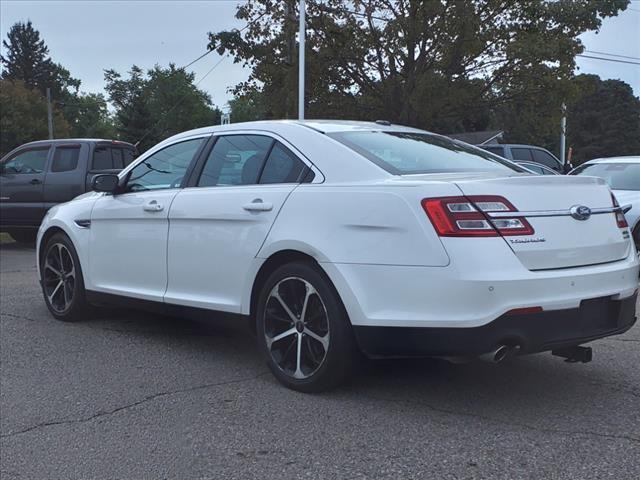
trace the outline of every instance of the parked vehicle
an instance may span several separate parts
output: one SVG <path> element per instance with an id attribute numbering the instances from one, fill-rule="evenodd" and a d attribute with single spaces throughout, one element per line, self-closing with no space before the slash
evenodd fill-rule
<path id="1" fill-rule="evenodd" d="M 530 162 L 514 162 L 517 164 L 537 174 L 542 175 L 560 175 L 560 173 L 556 171 L 541 164 Z"/>
<path id="2" fill-rule="evenodd" d="M 594 176 L 602 178 L 608 183 L 619 203 L 623 205 L 631 205 L 631 210 L 627 211 L 625 215 L 629 224 L 637 249 L 640 250 L 640 156 L 628 156 L 624 157 L 601 158 L 589 161 L 571 170 L 570 175 L 579 175 Z"/>
<path id="3" fill-rule="evenodd" d="M 304 391 L 317 391 L 335 386 L 352 372 L 360 351 L 369 357 L 430 356 L 464 359 L 483 357 L 498 362 L 511 355 L 548 351 L 573 360 L 589 361 L 591 352 L 580 344 L 628 330 L 635 321 L 638 262 L 623 213 L 603 180 L 590 177 L 538 176 L 481 149 L 417 129 L 383 123 L 332 121 L 275 121 L 232 124 L 190 131 L 174 136 L 146 152 L 118 175 L 99 175 L 92 180 L 95 191 L 49 210 L 40 228 L 37 245 L 39 275 L 46 304 L 54 318 L 69 321 L 83 320 L 88 304 L 127 304 L 160 309 L 180 315 L 215 311 L 252 319 L 260 348 L 272 372 L 285 386 Z"/>
<path id="4" fill-rule="evenodd" d="M 565 169 L 560 160 L 547 150 L 543 148 L 531 145 L 509 144 L 484 144 L 477 147 L 479 147 L 515 162 L 526 162 L 543 165 L 559 173 L 565 173 Z"/>
<path id="5" fill-rule="evenodd" d="M 99 173 L 117 173 L 132 162 L 135 156 L 135 147 L 129 143 L 110 140 L 88 139 L 60 139 L 31 142 L 16 148 L 0 160 L 0 231 L 8 232 L 18 242 L 34 242 L 37 230 L 47 210 L 54 205 L 68 201 L 89 190 L 93 176 Z"/>

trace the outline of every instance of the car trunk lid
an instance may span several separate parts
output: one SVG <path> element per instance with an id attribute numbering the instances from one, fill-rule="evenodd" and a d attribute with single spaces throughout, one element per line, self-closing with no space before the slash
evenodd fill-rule
<path id="1" fill-rule="evenodd" d="M 506 177 L 476 177 L 451 179 L 466 196 L 499 195 L 508 200 L 518 211 L 517 216 L 506 212 L 486 213 L 491 219 L 523 216 L 535 230 L 531 235 L 503 236 L 504 240 L 526 268 L 532 270 L 557 269 L 606 263 L 625 259 L 631 247 L 628 229 L 619 227 L 613 209 L 613 201 L 610 190 L 602 180 L 591 177 L 541 176 L 518 175 Z"/>

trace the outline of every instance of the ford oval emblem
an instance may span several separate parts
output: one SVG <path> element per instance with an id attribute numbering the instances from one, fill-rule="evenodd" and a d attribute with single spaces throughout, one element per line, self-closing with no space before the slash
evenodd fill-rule
<path id="1" fill-rule="evenodd" d="M 577 220 L 582 221 L 589 219 L 591 215 L 591 210 L 589 207 L 581 205 L 576 205 L 570 208 L 570 213 L 573 218 Z"/>

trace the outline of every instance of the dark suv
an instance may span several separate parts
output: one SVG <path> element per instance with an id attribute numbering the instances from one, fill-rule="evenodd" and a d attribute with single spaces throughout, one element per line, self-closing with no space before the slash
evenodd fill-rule
<path id="1" fill-rule="evenodd" d="M 550 168 L 559 173 L 564 173 L 564 168 L 560 161 L 554 155 L 544 148 L 530 145 L 510 144 L 485 144 L 476 146 L 506 158 L 515 162 L 532 162 L 540 164 Z"/>
<path id="2" fill-rule="evenodd" d="M 67 201 L 89 190 L 93 176 L 102 173 L 117 173 L 131 162 L 136 156 L 135 147 L 129 143 L 111 140 L 91 139 L 61 139 L 31 142 L 16 148 L 0 160 L 0 231 L 7 232 L 16 240 L 22 242 L 34 241 L 39 226 L 47 210 L 54 205 Z"/>

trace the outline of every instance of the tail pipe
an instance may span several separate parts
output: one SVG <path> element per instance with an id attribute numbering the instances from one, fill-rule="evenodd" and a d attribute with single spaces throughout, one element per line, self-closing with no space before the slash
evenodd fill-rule
<path id="1" fill-rule="evenodd" d="M 482 360 L 491 363 L 499 363 L 510 357 L 515 355 L 520 349 L 520 345 L 500 345 L 494 350 L 481 355 L 478 357 Z"/>

